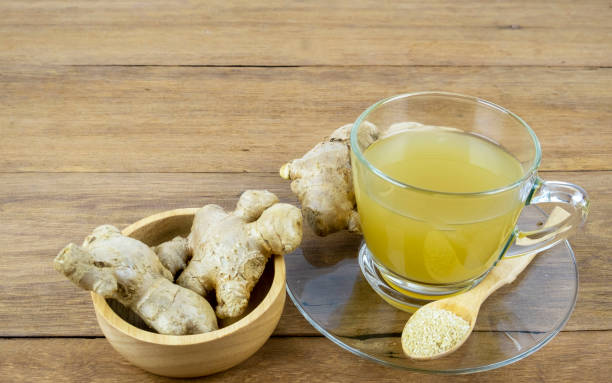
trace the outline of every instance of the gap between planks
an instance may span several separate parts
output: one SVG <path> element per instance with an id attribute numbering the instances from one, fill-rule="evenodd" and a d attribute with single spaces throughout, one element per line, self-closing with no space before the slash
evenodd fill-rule
<path id="1" fill-rule="evenodd" d="M 44 67 L 141 67 L 196 68 L 268 68 L 272 69 L 277 68 L 358 68 L 375 67 L 379 68 L 384 67 L 403 68 L 434 68 L 438 67 L 445 68 L 486 68 L 490 67 L 501 68 L 539 68 L 562 69 L 610 69 L 612 66 L 606 65 L 552 65 L 530 64 L 518 64 L 514 65 L 502 64 L 404 64 L 381 64 L 379 65 L 369 64 L 303 64 L 289 65 L 241 64 L 45 64 Z M 10 67 L 14 65 L 0 65 Z M 39 66 L 33 64 L 29 66 Z"/>
<path id="2" fill-rule="evenodd" d="M 143 172 L 135 171 L 26 171 L 0 171 L 0 174 L 53 174 L 57 175 L 64 174 L 212 174 L 230 174 L 271 175 L 275 175 L 279 172 L 273 171 L 193 171 L 141 171 Z M 538 174 L 562 172 L 567 173 L 584 173 L 607 172 L 612 171 L 612 167 L 608 169 L 552 169 L 538 170 Z"/>
<path id="3" fill-rule="evenodd" d="M 8 336 L 0 336 L 0 339 L 104 339 L 105 335 L 16 335 Z M 343 336 L 343 338 L 364 340 L 376 338 L 383 338 L 400 337 L 402 333 L 388 333 L 384 334 L 379 334 L 352 336 Z M 324 338 L 324 334 L 272 334 L 269 338 Z M 540 334 L 545 332 L 535 331 L 507 330 L 473 330 L 473 333 L 505 333 L 536 334 Z M 595 329 L 573 330 L 568 330 L 562 329 L 559 333 L 579 333 L 602 332 L 612 332 L 612 329 Z"/>

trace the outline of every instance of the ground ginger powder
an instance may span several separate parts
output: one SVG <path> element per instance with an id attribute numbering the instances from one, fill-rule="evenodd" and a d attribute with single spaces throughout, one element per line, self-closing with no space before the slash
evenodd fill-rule
<path id="1" fill-rule="evenodd" d="M 416 311 L 407 323 L 403 331 L 401 339 L 404 352 L 410 357 L 423 358 L 431 357 L 445 352 L 451 349 L 469 335 L 470 325 L 466 320 L 447 310 L 434 308 L 425 307 Z"/>

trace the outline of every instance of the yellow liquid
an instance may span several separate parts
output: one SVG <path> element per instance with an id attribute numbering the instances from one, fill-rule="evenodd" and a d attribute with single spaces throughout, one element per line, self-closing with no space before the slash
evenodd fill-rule
<path id="1" fill-rule="evenodd" d="M 355 178 L 355 187 L 362 228 L 367 245 L 377 260 L 390 270 L 411 281 L 434 284 L 457 283 L 475 278 L 487 271 L 500 256 L 509 240 L 524 202 L 518 187 L 499 193 L 466 196 L 436 193 L 394 186 L 360 167 Z M 441 128 L 427 130 L 405 131 L 380 140 L 368 147 L 364 153 L 365 158 L 378 169 L 400 182 L 423 189 L 454 193 L 473 193 L 491 190 L 513 184 L 523 176 L 523 168 L 518 160 L 496 144 L 477 136 Z"/>

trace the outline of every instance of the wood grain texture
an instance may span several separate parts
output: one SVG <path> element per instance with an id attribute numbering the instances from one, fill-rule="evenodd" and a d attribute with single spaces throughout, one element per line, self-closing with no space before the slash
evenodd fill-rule
<path id="1" fill-rule="evenodd" d="M 528 358 L 503 368 L 474 375 L 441 377 L 415 373 L 383 366 L 356 356 L 340 348 L 325 338 L 272 338 L 254 355 L 243 363 L 228 371 L 207 377 L 201 381 L 212 382 L 238 381 L 245 382 L 276 381 L 307 382 L 353 381 L 366 382 L 389 382 L 417 380 L 421 382 L 508 382 L 510 378 L 514 381 L 568 382 L 575 381 L 607 381 L 611 372 L 609 364 L 603 362 L 612 358 L 612 332 L 593 331 L 589 332 L 563 332 L 542 349 Z M 105 382 L 111 379 L 123 382 L 140 382 L 145 381 L 174 382 L 178 381 L 152 375 L 131 365 L 112 349 L 105 339 L 0 339 L 0 375 L 14 381 L 74 381 Z"/>
<path id="2" fill-rule="evenodd" d="M 0 77 L 0 171 L 201 172 L 276 172 L 284 162 L 299 157 L 336 128 L 355 119 L 369 105 L 382 98 L 403 92 L 440 89 L 479 96 L 504 106 L 520 115 L 534 128 L 542 143 L 544 155 L 542 170 L 610 170 L 612 165 L 612 108 L 612 68 L 557 68 L 471 67 L 467 68 L 415 67 L 238 68 L 96 67 L 21 67 L 3 70 Z"/>
<path id="3" fill-rule="evenodd" d="M 233 207 L 241 191 L 250 188 L 266 188 L 279 196 L 282 201 L 296 203 L 289 189 L 289 184 L 274 174 L 233 174 L 201 173 L 189 174 L 108 173 L 19 173 L 15 174 L 0 174 L 0 221 L 3 225 L 0 234 L 0 324 L 0 336 L 101 336 L 92 310 L 89 295 L 75 287 L 53 270 L 51 260 L 66 243 L 82 240 L 95 226 L 111 222 L 121 228 L 153 213 L 171 209 L 217 203 L 228 209 Z M 574 182 L 584 187 L 589 193 L 592 200 L 591 214 L 586 228 L 571 240 L 577 258 L 581 279 L 577 306 L 565 330 L 597 330 L 610 329 L 609 308 L 611 303 L 612 287 L 609 283 L 612 268 L 607 255 L 612 236 L 612 172 L 543 172 L 542 178 Z M 305 252 L 325 254 L 325 249 L 332 248 L 349 256 L 353 256 L 358 242 L 358 237 L 332 236 L 323 241 L 310 234 L 303 242 Z M 292 304 L 287 304 L 276 333 L 280 335 L 313 335 L 318 334 L 300 315 Z"/>
<path id="4" fill-rule="evenodd" d="M 423 90 L 444 90 L 480 96 L 509 108 L 525 119 L 536 131 L 544 148 L 543 178 L 570 181 L 584 186 L 592 200 L 588 225 L 571 240 L 578 261 L 580 284 L 577 306 L 564 331 L 533 356 L 507 367 L 478 375 L 446 377 L 423 375 L 380 366 L 341 350 L 311 327 L 288 299 L 274 337 L 256 354 L 235 369 L 208 377 L 207 381 L 385 382 L 408 381 L 504 382 L 512 381 L 607 381 L 612 373 L 611 278 L 609 251 L 612 234 L 612 47 L 612 6 L 605 0 L 560 0 L 496 2 L 477 0 L 462 2 L 447 0 L 384 2 L 377 0 L 288 0 L 203 2 L 170 0 L 110 0 L 105 1 L 9 0 L 0 2 L 0 329 L 0 357 L 0 381 L 167 381 L 130 365 L 103 339 L 87 339 L 101 336 L 88 293 L 78 290 L 53 270 L 51 260 L 64 244 L 82 239 L 96 225 L 109 222 L 121 227 L 159 211 L 214 202 L 231 209 L 244 188 L 268 188 L 287 202 L 295 203 L 288 184 L 275 175 L 284 161 L 299 156 L 335 128 L 354 119 L 375 100 L 398 93 Z M 303 244 L 308 254 L 320 254 L 326 263 L 331 252 L 353 256 L 357 238 L 339 235 L 320 241 L 308 236 Z M 372 338 L 373 346 L 385 337 Z"/>
<path id="5" fill-rule="evenodd" d="M 58 0 L 27 2 L 13 0 L 1 2 L 0 41 L 0 65 L 20 63 L 114 65 L 118 64 L 147 65 L 405 65 L 571 65 L 608 66 L 612 64 L 610 41 L 612 11 L 607 1 L 541 1 L 489 2 L 419 1 L 383 2 L 373 0 L 357 1 L 267 1 L 263 3 L 243 1 L 226 1 L 219 4 L 157 0 L 144 3 L 135 0 L 67 3 Z"/>

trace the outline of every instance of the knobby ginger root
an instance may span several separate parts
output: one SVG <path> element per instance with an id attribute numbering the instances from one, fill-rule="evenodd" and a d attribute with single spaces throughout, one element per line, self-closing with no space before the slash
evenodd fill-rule
<path id="1" fill-rule="evenodd" d="M 271 254 L 283 255 L 292 251 L 300 244 L 302 237 L 302 217 L 298 208 L 288 204 L 278 202 L 277 197 L 268 191 L 248 190 L 242 194 L 234 211 L 228 214 L 219 205 L 207 205 L 196 212 L 188 242 L 194 256 L 176 282 L 204 296 L 214 288 L 217 300 L 216 314 L 221 319 L 238 317 L 246 310 L 251 291 L 262 274 L 266 263 Z"/>
<path id="2" fill-rule="evenodd" d="M 301 158 L 288 162 L 280 168 L 280 176 L 285 179 L 292 179 L 291 189 L 297 196 L 301 204 L 304 217 L 315 233 L 320 236 L 324 236 L 340 230 L 347 229 L 352 232 L 360 232 L 361 228 L 357 211 L 353 187 L 350 159 L 350 132 L 353 125 L 349 124 L 341 127 L 334 131 L 328 140 L 318 144 Z M 364 121 L 365 126 L 359 131 L 358 141 L 362 147 L 367 147 L 378 138 L 378 130 L 376 126 Z"/>
<path id="3" fill-rule="evenodd" d="M 182 270 L 186 267 L 188 260 L 191 255 L 191 250 L 187 239 L 179 236 L 178 236 L 173 239 L 152 248 L 152 249 L 157 255 L 162 264 L 171 272 L 174 277 Z"/>
<path id="4" fill-rule="evenodd" d="M 80 287 L 95 292 L 106 298 L 113 298 L 134 311 L 151 327 L 160 333 L 176 335 L 202 333 L 218 329 L 217 321 L 212 307 L 203 297 L 190 290 L 172 283 L 172 275 L 162 264 L 152 249 L 138 240 L 123 236 L 117 228 L 109 225 L 104 225 L 95 229 L 91 235 L 86 238 L 82 246 L 70 244 L 63 248 L 54 260 L 54 268 Z"/>

